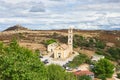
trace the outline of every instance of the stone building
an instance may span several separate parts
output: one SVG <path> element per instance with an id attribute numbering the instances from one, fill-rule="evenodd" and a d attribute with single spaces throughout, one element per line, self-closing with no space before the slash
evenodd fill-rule
<path id="1" fill-rule="evenodd" d="M 53 43 L 48 45 L 47 50 L 49 53 L 53 53 L 53 57 L 56 59 L 67 59 L 65 58 L 69 57 L 69 55 L 73 53 L 73 28 L 69 28 L 71 29 L 68 29 L 68 43 L 66 44 Z"/>

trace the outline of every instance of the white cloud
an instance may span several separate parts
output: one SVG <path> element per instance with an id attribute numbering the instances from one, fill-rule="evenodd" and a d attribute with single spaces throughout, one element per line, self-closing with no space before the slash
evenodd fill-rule
<path id="1" fill-rule="evenodd" d="M 41 29 L 45 28 L 46 29 L 57 29 L 66 28 L 70 25 L 74 25 L 78 28 L 87 29 L 101 29 L 111 28 L 114 26 L 120 27 L 117 25 L 120 25 L 120 6 L 119 0 L 114 0 L 116 1 L 110 0 L 101 0 L 103 1 L 97 0 L 68 0 L 35 0 L 37 1 L 31 0 L 1 0 L 0 3 L 0 24 L 9 24 L 7 25 L 14 24 L 26 24 L 30 26 L 30 28 L 35 28 L 31 25 L 35 25 L 41 28 Z"/>
<path id="2" fill-rule="evenodd" d="M 91 10 L 94 11 L 92 10 L 99 11 L 119 11 L 120 9 L 120 5 L 119 7 L 120 3 L 100 3 L 102 4 L 96 3 L 98 4 L 93 4 L 79 5 L 80 4 L 76 5 L 75 9 L 72 10 Z"/>
<path id="3" fill-rule="evenodd" d="M 100 27 L 96 25 L 97 26 L 93 25 L 95 26 L 87 24 L 78 24 L 76 27 L 76 28 L 81 29 L 86 29 L 90 30 L 95 29 L 93 30 L 102 29 Z"/>

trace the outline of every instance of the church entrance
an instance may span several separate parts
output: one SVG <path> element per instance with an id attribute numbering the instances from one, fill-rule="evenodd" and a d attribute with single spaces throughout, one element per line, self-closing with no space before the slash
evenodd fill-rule
<path id="1" fill-rule="evenodd" d="M 58 53 L 58 58 L 61 58 L 61 53 Z"/>

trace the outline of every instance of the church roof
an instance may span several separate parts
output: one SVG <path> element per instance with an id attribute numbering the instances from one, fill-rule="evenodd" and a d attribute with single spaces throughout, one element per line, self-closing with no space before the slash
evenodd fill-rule
<path id="1" fill-rule="evenodd" d="M 64 44 L 60 44 L 54 49 L 65 50 L 68 48 L 68 45 Z"/>
<path id="2" fill-rule="evenodd" d="M 59 45 L 64 49 L 67 49 L 68 47 L 68 45 L 64 44 Z"/>

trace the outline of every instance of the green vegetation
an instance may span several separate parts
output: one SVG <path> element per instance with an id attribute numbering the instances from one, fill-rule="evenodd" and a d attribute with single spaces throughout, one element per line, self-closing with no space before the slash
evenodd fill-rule
<path id="1" fill-rule="evenodd" d="M 105 59 L 102 59 L 98 61 L 94 66 L 93 72 L 94 72 L 97 77 L 103 79 L 104 78 L 104 80 L 105 80 L 105 78 L 109 78 L 112 77 L 112 76 L 114 72 L 114 66 L 109 60 Z"/>
<path id="2" fill-rule="evenodd" d="M 97 42 L 96 40 L 95 47 L 97 48 L 104 49 L 106 45 L 105 43 L 99 40 Z"/>
<path id="3" fill-rule="evenodd" d="M 96 48 L 103 49 L 106 47 L 105 42 L 102 41 L 95 38 L 86 38 L 80 35 L 76 34 L 73 36 L 73 47 L 75 48 L 79 47 L 86 48 L 94 48 L 92 49 Z M 69 37 L 61 35 L 60 35 L 56 33 L 53 33 L 53 36 L 52 34 L 51 38 L 56 39 L 63 43 L 67 43 L 67 38 Z M 49 45 L 49 42 L 48 43 Z"/>
<path id="4" fill-rule="evenodd" d="M 104 50 L 100 49 L 97 49 L 95 53 L 99 55 L 104 55 L 105 57 L 106 58 L 110 60 L 114 60 L 113 57 Z"/>
<path id="5" fill-rule="evenodd" d="M 76 34 L 77 35 L 74 35 L 73 43 L 73 47 L 78 48 L 76 47 L 82 46 L 80 47 L 84 46 L 88 46 L 87 43 L 87 42 L 84 37 Z"/>
<path id="6" fill-rule="evenodd" d="M 120 48 L 115 47 L 112 47 L 108 48 L 106 50 L 98 49 L 96 50 L 96 54 L 103 55 L 108 59 L 114 61 L 118 62 L 119 65 L 120 63 Z"/>
<path id="7" fill-rule="evenodd" d="M 75 76 L 71 74 L 66 73 L 64 69 L 60 66 L 58 65 L 52 64 L 48 66 L 48 76 L 49 80 L 67 80 L 67 79 L 71 80 L 75 80 Z"/>
<path id="8" fill-rule="evenodd" d="M 84 76 L 80 76 L 79 75 L 78 80 L 92 80 L 90 76 L 82 75 Z"/>
<path id="9" fill-rule="evenodd" d="M 102 49 L 97 49 L 95 53 L 99 55 L 105 55 L 106 54 L 105 51 L 101 50 Z"/>
<path id="10" fill-rule="evenodd" d="M 114 58 L 114 60 L 118 61 L 120 64 L 119 59 L 120 61 L 120 48 L 110 47 L 112 48 L 109 48 L 107 52 Z"/>
<path id="11" fill-rule="evenodd" d="M 118 77 L 120 80 L 120 73 L 118 73 L 117 75 L 117 79 Z"/>
<path id="12" fill-rule="evenodd" d="M 72 61 L 67 65 L 70 67 L 74 68 L 79 66 L 80 64 L 85 63 L 89 63 L 90 61 L 90 60 L 87 56 L 83 54 L 80 54 L 74 58 L 73 61 Z"/>
<path id="13" fill-rule="evenodd" d="M 97 48 L 104 49 L 106 46 L 104 42 L 99 40 L 95 38 L 86 38 L 80 35 L 76 35 L 78 34 L 74 35 L 74 37 L 73 43 L 74 43 L 73 45 L 75 48 L 80 47 L 95 48 Z"/>
<path id="14" fill-rule="evenodd" d="M 64 80 L 65 76 L 65 70 L 60 67 L 59 65 L 52 64 L 48 66 L 48 68 L 49 76 L 48 74 L 49 80 Z M 53 72 L 54 70 L 54 74 Z M 62 76 L 62 77 L 61 78 L 61 76 Z"/>
<path id="15" fill-rule="evenodd" d="M 46 45 L 53 44 L 51 43 L 58 42 L 54 39 L 51 39 L 47 40 L 43 43 Z"/>
<path id="16" fill-rule="evenodd" d="M 9 44 L 11 45 L 5 46 L 1 43 L 0 48 L 1 46 L 0 55 L 0 79 L 5 80 L 47 80 L 47 71 L 43 63 L 41 62 L 36 54 L 33 54 L 33 52 L 25 48 L 19 46 L 16 40 L 14 40 Z"/>
<path id="17" fill-rule="evenodd" d="M 49 37 L 55 39 L 62 43 L 67 43 L 68 36 L 64 36 L 59 34 L 55 32 L 56 33 L 52 33 L 54 34 Z"/>
<path id="18" fill-rule="evenodd" d="M 48 66 L 46 66 L 41 62 L 37 53 L 38 53 L 38 50 L 36 50 L 34 54 L 32 51 L 22 47 L 21 48 L 15 39 L 10 43 L 10 44 L 6 46 L 1 42 L 0 43 L 0 80 L 77 80 L 75 76 L 71 73 L 69 73 L 65 72 L 65 71 L 61 66 L 52 64 Z"/>
<path id="19" fill-rule="evenodd" d="M 120 65 L 116 65 L 115 68 L 116 68 L 116 72 L 120 72 Z"/>

